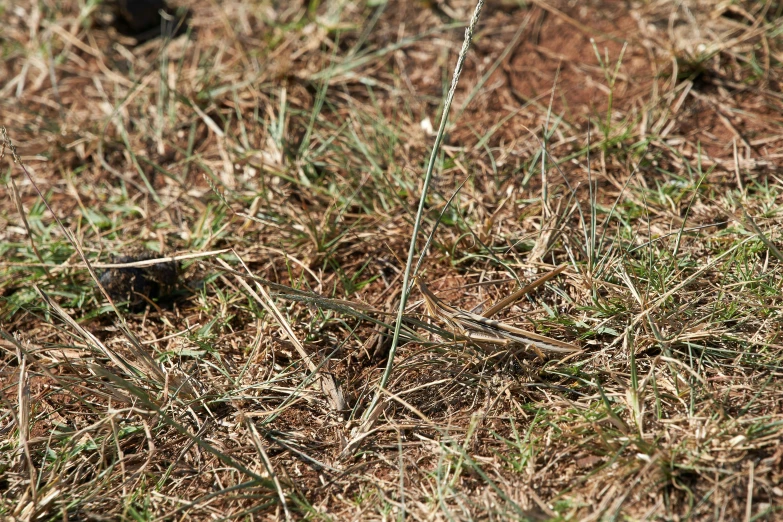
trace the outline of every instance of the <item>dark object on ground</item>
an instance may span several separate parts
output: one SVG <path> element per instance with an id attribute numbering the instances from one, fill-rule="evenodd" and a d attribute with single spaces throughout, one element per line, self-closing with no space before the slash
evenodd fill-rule
<path id="1" fill-rule="evenodd" d="M 187 21 L 190 15 L 188 11 L 183 9 L 179 10 L 169 6 L 165 0 L 116 0 L 109 3 L 114 13 L 114 27 L 123 35 L 134 37 L 140 43 L 161 36 L 167 36 L 172 37 L 182 33 L 187 27 Z"/>
<path id="2" fill-rule="evenodd" d="M 137 308 L 143 306 L 147 301 L 167 296 L 177 284 L 179 268 L 177 262 L 163 262 L 145 266 L 133 267 L 110 268 L 101 274 L 100 282 L 114 301 L 127 302 L 131 308 Z M 112 255 L 112 263 L 118 264 L 139 262 L 164 257 L 160 254 L 144 249 L 136 249 L 121 255 Z"/>

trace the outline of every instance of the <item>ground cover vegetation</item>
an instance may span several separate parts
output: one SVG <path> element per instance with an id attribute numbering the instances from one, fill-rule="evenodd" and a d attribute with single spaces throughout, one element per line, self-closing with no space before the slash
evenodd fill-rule
<path id="1" fill-rule="evenodd" d="M 0 2 L 0 125 L 4 125 L 0 221 L 0 518 L 19 520 L 780 520 L 783 516 L 783 241 L 783 4 L 774 0 L 486 1 L 473 35 L 438 149 L 430 160 L 474 2 L 464 0 L 172 1 L 151 34 L 140 18 L 93 0 Z M 416 227 L 414 257 L 407 257 Z"/>

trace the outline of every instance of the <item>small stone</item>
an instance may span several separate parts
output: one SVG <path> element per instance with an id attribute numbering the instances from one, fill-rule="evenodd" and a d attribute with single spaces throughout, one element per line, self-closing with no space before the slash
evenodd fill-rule
<path id="1" fill-rule="evenodd" d="M 131 308 L 135 308 L 145 304 L 149 300 L 164 297 L 172 291 L 177 284 L 179 268 L 177 262 L 160 262 L 148 266 L 108 268 L 98 279 L 113 301 L 128 302 Z M 118 264 L 131 263 L 164 257 L 153 251 L 137 248 L 120 255 L 112 255 L 112 264 Z"/>
<path id="2" fill-rule="evenodd" d="M 165 1 L 161 0 L 117 0 L 118 14 L 134 33 L 140 33 L 152 29 L 160 28 L 161 20 L 160 10 L 166 11 L 168 7 Z"/>

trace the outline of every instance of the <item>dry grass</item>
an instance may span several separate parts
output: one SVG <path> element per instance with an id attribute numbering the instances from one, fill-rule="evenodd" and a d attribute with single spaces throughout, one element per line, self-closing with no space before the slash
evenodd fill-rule
<path id="1" fill-rule="evenodd" d="M 783 5 L 778 2 L 657 1 L 637 3 L 493 0 L 487 4 L 463 72 L 425 209 L 419 248 L 435 228 L 418 273 L 440 302 L 414 288 L 404 312 L 400 345 L 378 409 L 368 411 L 385 366 L 426 162 L 472 5 L 468 0 L 286 3 L 182 1 L 192 12 L 184 35 L 139 44 L 96 21 L 96 3 L 39 1 L 0 5 L 0 119 L 22 162 L 6 151 L 0 212 L 0 517 L 16 520 L 290 519 L 779 520 L 783 503 L 783 253 L 783 169 Z M 180 263 L 180 281 L 173 293 L 129 308 L 96 284 L 114 255 L 140 246 Z M 494 304 L 564 263 L 563 272 L 496 312 L 497 323 L 580 347 L 576 354 L 554 354 L 476 339 L 456 320 L 495 314 Z"/>

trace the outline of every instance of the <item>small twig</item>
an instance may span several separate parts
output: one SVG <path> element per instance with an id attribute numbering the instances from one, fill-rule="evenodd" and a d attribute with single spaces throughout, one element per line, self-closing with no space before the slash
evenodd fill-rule
<path id="1" fill-rule="evenodd" d="M 230 249 L 223 249 L 204 252 L 198 252 L 173 256 L 157 258 L 125 263 L 92 263 L 92 267 L 97 268 L 120 268 L 143 267 L 151 266 L 162 263 L 173 262 L 199 258 L 215 256 L 232 251 Z"/>
<path id="2" fill-rule="evenodd" d="M 567 265 L 563 264 L 531 283 L 518 290 L 495 304 L 482 314 L 486 318 L 490 318 L 525 295 L 547 282 L 564 271 Z"/>
<path id="3" fill-rule="evenodd" d="M 19 192 L 12 175 L 10 178 L 11 190 L 15 205 L 20 216 L 34 252 L 45 272 L 50 279 L 52 276 L 35 243 L 31 229 L 27 220 Z M 0 159 L 4 158 L 5 148 L 7 144 L 11 150 L 15 163 L 17 160 L 17 154 L 15 148 L 8 139 L 5 128 L 2 128 L 2 150 L 0 150 Z"/>
<path id="4" fill-rule="evenodd" d="M 290 521 L 292 519 L 286 502 L 286 498 L 277 475 L 274 471 L 274 469 L 264 448 L 256 427 L 250 419 L 246 418 L 246 424 L 249 428 L 252 440 L 258 452 L 267 471 L 273 482 L 284 511 L 286 521 Z"/>

